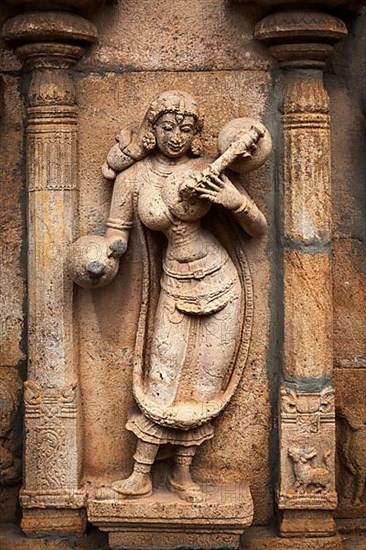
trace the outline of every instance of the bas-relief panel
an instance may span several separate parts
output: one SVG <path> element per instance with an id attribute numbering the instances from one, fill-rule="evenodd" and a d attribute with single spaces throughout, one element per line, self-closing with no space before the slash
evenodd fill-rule
<path id="1" fill-rule="evenodd" d="M 212 154 L 216 153 L 215 145 L 219 129 L 232 118 L 246 116 L 264 119 L 270 84 L 268 76 L 260 72 L 246 72 L 241 73 L 161 74 L 140 74 L 93 76 L 77 79 L 80 114 L 79 166 L 80 176 L 80 236 L 92 232 L 103 232 L 110 202 L 111 188 L 109 183 L 101 177 L 100 168 L 113 141 L 113 137 L 126 125 L 137 126 L 143 115 L 147 102 L 164 89 L 179 88 L 194 94 L 199 100 L 206 115 L 204 138 L 205 150 Z M 137 259 L 138 253 L 136 242 L 132 234 L 129 249 L 116 278 L 109 286 L 92 292 L 81 288 L 77 296 L 80 337 L 80 370 L 85 431 L 84 444 L 85 480 L 110 481 L 127 476 L 131 470 L 135 440 L 124 428 L 133 400 L 131 393 L 132 377 L 132 352 L 138 317 L 139 296 L 136 289 L 141 277 L 141 265 Z M 263 238 L 254 244 L 248 240 L 245 245 L 252 276 L 255 305 L 253 331 L 247 367 L 237 392 L 222 417 L 217 420 L 217 436 L 199 449 L 194 467 L 194 474 L 197 480 L 204 482 L 251 482 L 257 522 L 264 522 L 271 514 L 271 498 L 268 486 L 268 455 L 269 415 L 267 365 L 269 316 L 268 306 L 270 266 L 266 251 L 267 241 Z M 258 172 L 247 176 L 247 190 L 269 219 L 272 213 L 267 210 L 272 192 L 268 168 L 263 166 Z M 229 447 L 227 443 L 235 432 L 235 447 Z M 90 154 L 92 128 L 93 155 Z M 101 447 L 101 439 L 108 443 Z M 159 466 L 156 473 L 159 480 Z"/>

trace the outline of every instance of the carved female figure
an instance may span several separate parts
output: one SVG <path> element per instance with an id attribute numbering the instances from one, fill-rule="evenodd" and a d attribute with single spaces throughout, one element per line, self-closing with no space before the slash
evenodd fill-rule
<path id="1" fill-rule="evenodd" d="M 221 205 L 250 236 L 258 236 L 266 231 L 266 219 L 244 190 L 240 190 L 222 173 L 230 161 L 249 154 L 263 135 L 263 130 L 254 129 L 246 133 L 213 164 L 198 156 L 203 119 L 197 101 L 186 92 L 172 91 L 161 94 L 150 105 L 140 131 L 128 148 L 120 143 L 111 150 L 102 172 L 111 179 L 116 176 L 107 228 L 103 241 L 105 248 L 105 260 L 86 262 L 80 250 L 86 250 L 76 242 L 72 259 L 72 276 L 82 286 L 102 286 L 116 274 L 118 262 L 127 248 L 131 228 L 135 226 L 139 235 L 144 263 L 144 284 L 139 326 L 137 331 L 133 377 L 133 390 L 138 409 L 130 417 L 125 427 L 138 437 L 133 471 L 129 478 L 114 483 L 111 488 L 124 497 L 144 497 L 152 493 L 151 469 L 160 445 L 169 443 L 175 446 L 175 464 L 168 480 L 169 488 L 183 499 L 193 501 L 200 496 L 200 487 L 191 479 L 190 466 L 199 445 L 214 436 L 214 430 L 211 421 L 227 404 L 236 388 L 244 365 L 240 357 L 240 346 L 245 315 L 245 302 L 242 267 L 238 255 L 228 250 L 217 237 L 204 226 L 202 220 L 214 204 Z M 163 258 L 160 282 L 151 265 L 151 231 L 165 234 L 167 244 Z"/>

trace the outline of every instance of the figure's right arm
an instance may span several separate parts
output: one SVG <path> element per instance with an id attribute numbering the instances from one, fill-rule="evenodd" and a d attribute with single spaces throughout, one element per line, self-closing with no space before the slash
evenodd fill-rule
<path id="1" fill-rule="evenodd" d="M 105 236 L 112 255 L 119 257 L 123 255 L 127 248 L 129 233 L 133 225 L 133 206 L 134 178 L 131 177 L 130 171 L 118 175 L 115 181 L 111 203 L 110 212 L 106 225 L 107 227 Z"/>
<path id="2" fill-rule="evenodd" d="M 127 171 L 118 175 L 115 183 L 109 217 L 107 221 L 107 228 L 104 236 L 98 235 L 89 235 L 79 238 L 71 247 L 69 257 L 68 272 L 73 281 L 84 288 L 99 288 L 110 283 L 118 272 L 119 261 L 127 248 L 129 233 L 133 224 L 134 212 L 133 208 L 134 180 L 131 176 L 131 171 Z"/>

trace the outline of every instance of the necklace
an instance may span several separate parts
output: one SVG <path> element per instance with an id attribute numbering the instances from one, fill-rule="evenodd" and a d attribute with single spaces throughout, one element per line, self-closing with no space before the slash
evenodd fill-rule
<path id="1" fill-rule="evenodd" d="M 160 160 L 148 158 L 149 166 L 149 167 L 153 173 L 162 177 L 166 178 L 171 175 L 173 171 L 172 169 L 172 165 L 167 164 L 159 161 Z"/>

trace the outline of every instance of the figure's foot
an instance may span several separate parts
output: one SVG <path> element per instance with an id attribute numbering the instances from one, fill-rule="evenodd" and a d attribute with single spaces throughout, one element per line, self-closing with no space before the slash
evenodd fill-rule
<path id="1" fill-rule="evenodd" d="M 127 479 L 115 482 L 112 485 L 112 489 L 116 492 L 122 495 L 126 498 L 140 498 L 147 497 L 152 495 L 152 482 L 151 477 L 149 473 L 143 473 L 134 471 Z"/>
<path id="2" fill-rule="evenodd" d="M 97 488 L 94 493 L 93 495 L 94 499 L 99 500 L 107 500 L 114 499 L 115 497 L 115 493 L 112 489 L 112 488 L 104 486 L 100 486 L 102 487 Z"/>
<path id="3" fill-rule="evenodd" d="M 190 502 L 199 502 L 203 500 L 203 493 L 199 485 L 193 481 L 190 472 L 188 468 L 185 468 L 179 465 L 176 465 L 171 474 L 167 479 L 167 484 L 170 491 L 176 494 L 183 500 Z"/>

